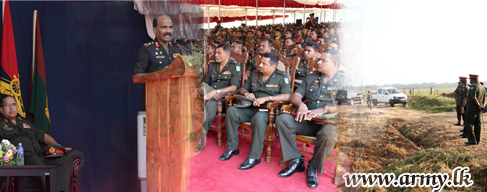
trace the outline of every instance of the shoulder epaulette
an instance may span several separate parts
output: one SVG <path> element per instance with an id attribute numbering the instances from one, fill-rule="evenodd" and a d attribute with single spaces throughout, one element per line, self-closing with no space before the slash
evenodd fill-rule
<path id="1" fill-rule="evenodd" d="M 285 71 L 277 70 L 276 73 L 281 75 L 285 76 L 288 74 L 284 72 Z"/>

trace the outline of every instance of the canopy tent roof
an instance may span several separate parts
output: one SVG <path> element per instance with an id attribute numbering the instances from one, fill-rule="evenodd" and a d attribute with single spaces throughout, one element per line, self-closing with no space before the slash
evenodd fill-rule
<path id="1" fill-rule="evenodd" d="M 218 0 L 175 0 L 181 3 L 204 5 L 238 6 L 242 8 L 252 8 L 259 7 L 259 9 L 263 7 L 268 7 L 283 8 L 285 3 L 285 8 L 313 8 L 342 9 L 346 7 L 342 4 L 338 4 L 332 5 L 338 0 L 257 0 L 257 4 L 255 0 L 249 0 L 245 1 L 239 0 L 220 0 L 220 4 Z"/>
<path id="2" fill-rule="evenodd" d="M 248 16 L 255 16 L 256 14 L 255 8 L 244 8 L 237 6 L 221 6 L 220 15 L 222 17 L 230 17 L 245 16 L 246 12 Z M 273 15 L 274 11 L 277 14 L 282 14 L 283 12 L 283 8 L 269 7 L 261 8 L 259 7 L 258 11 L 258 15 L 265 16 Z M 212 5 L 203 5 L 200 7 L 203 7 L 204 11 L 204 17 L 218 17 L 218 6 Z M 303 13 L 303 9 L 301 8 L 286 8 L 284 13 L 292 13 L 296 12 Z M 309 8 L 311 9 L 306 8 L 305 11 L 307 13 L 316 13 L 320 12 L 320 8 Z"/>

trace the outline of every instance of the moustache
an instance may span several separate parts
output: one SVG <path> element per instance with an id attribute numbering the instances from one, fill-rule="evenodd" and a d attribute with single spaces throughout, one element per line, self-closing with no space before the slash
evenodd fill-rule
<path id="1" fill-rule="evenodd" d="M 172 34 L 170 33 L 164 33 L 163 36 L 170 35 L 168 36 L 172 36 Z"/>

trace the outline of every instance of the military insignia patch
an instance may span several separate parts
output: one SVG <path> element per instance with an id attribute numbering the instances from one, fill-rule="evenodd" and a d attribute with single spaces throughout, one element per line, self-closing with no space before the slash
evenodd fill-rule
<path id="1" fill-rule="evenodd" d="M 54 147 L 52 145 L 49 150 L 50 153 L 55 153 L 56 151 Z"/>
<path id="2" fill-rule="evenodd" d="M 288 78 L 284 78 L 284 82 L 287 84 L 289 84 L 289 79 Z"/>
<path id="3" fill-rule="evenodd" d="M 30 129 L 31 128 L 27 123 L 23 123 L 23 128 Z"/>
<path id="4" fill-rule="evenodd" d="M 236 66 L 237 73 L 238 72 L 240 72 L 240 66 Z"/>
<path id="5" fill-rule="evenodd" d="M 226 75 L 230 75 L 233 74 L 229 71 L 225 71 L 221 74 Z"/>
<path id="6" fill-rule="evenodd" d="M 3 129 L 8 130 L 13 130 L 13 128 L 9 127 L 6 123 L 3 128 Z"/>
<path id="7" fill-rule="evenodd" d="M 279 85 L 271 85 L 267 84 L 266 87 L 275 88 L 279 87 L 277 86 Z"/>

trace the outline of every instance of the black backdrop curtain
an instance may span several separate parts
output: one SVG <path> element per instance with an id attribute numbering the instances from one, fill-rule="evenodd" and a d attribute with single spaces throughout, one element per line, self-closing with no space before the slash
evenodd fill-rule
<path id="1" fill-rule="evenodd" d="M 136 191 L 140 188 L 137 176 L 136 121 L 137 112 L 140 108 L 141 86 L 132 84 L 131 77 L 137 51 L 142 44 L 150 40 L 146 32 L 144 16 L 137 13 L 132 2 L 127 1 L 107 2 L 60 2 L 56 1 L 38 2 L 10 1 L 23 100 L 25 106 L 29 106 L 28 95 L 32 55 L 32 30 L 33 10 L 38 10 L 45 58 L 49 104 L 53 137 L 61 144 L 84 152 L 87 162 L 80 177 L 81 191 L 99 192 L 114 191 Z"/>

